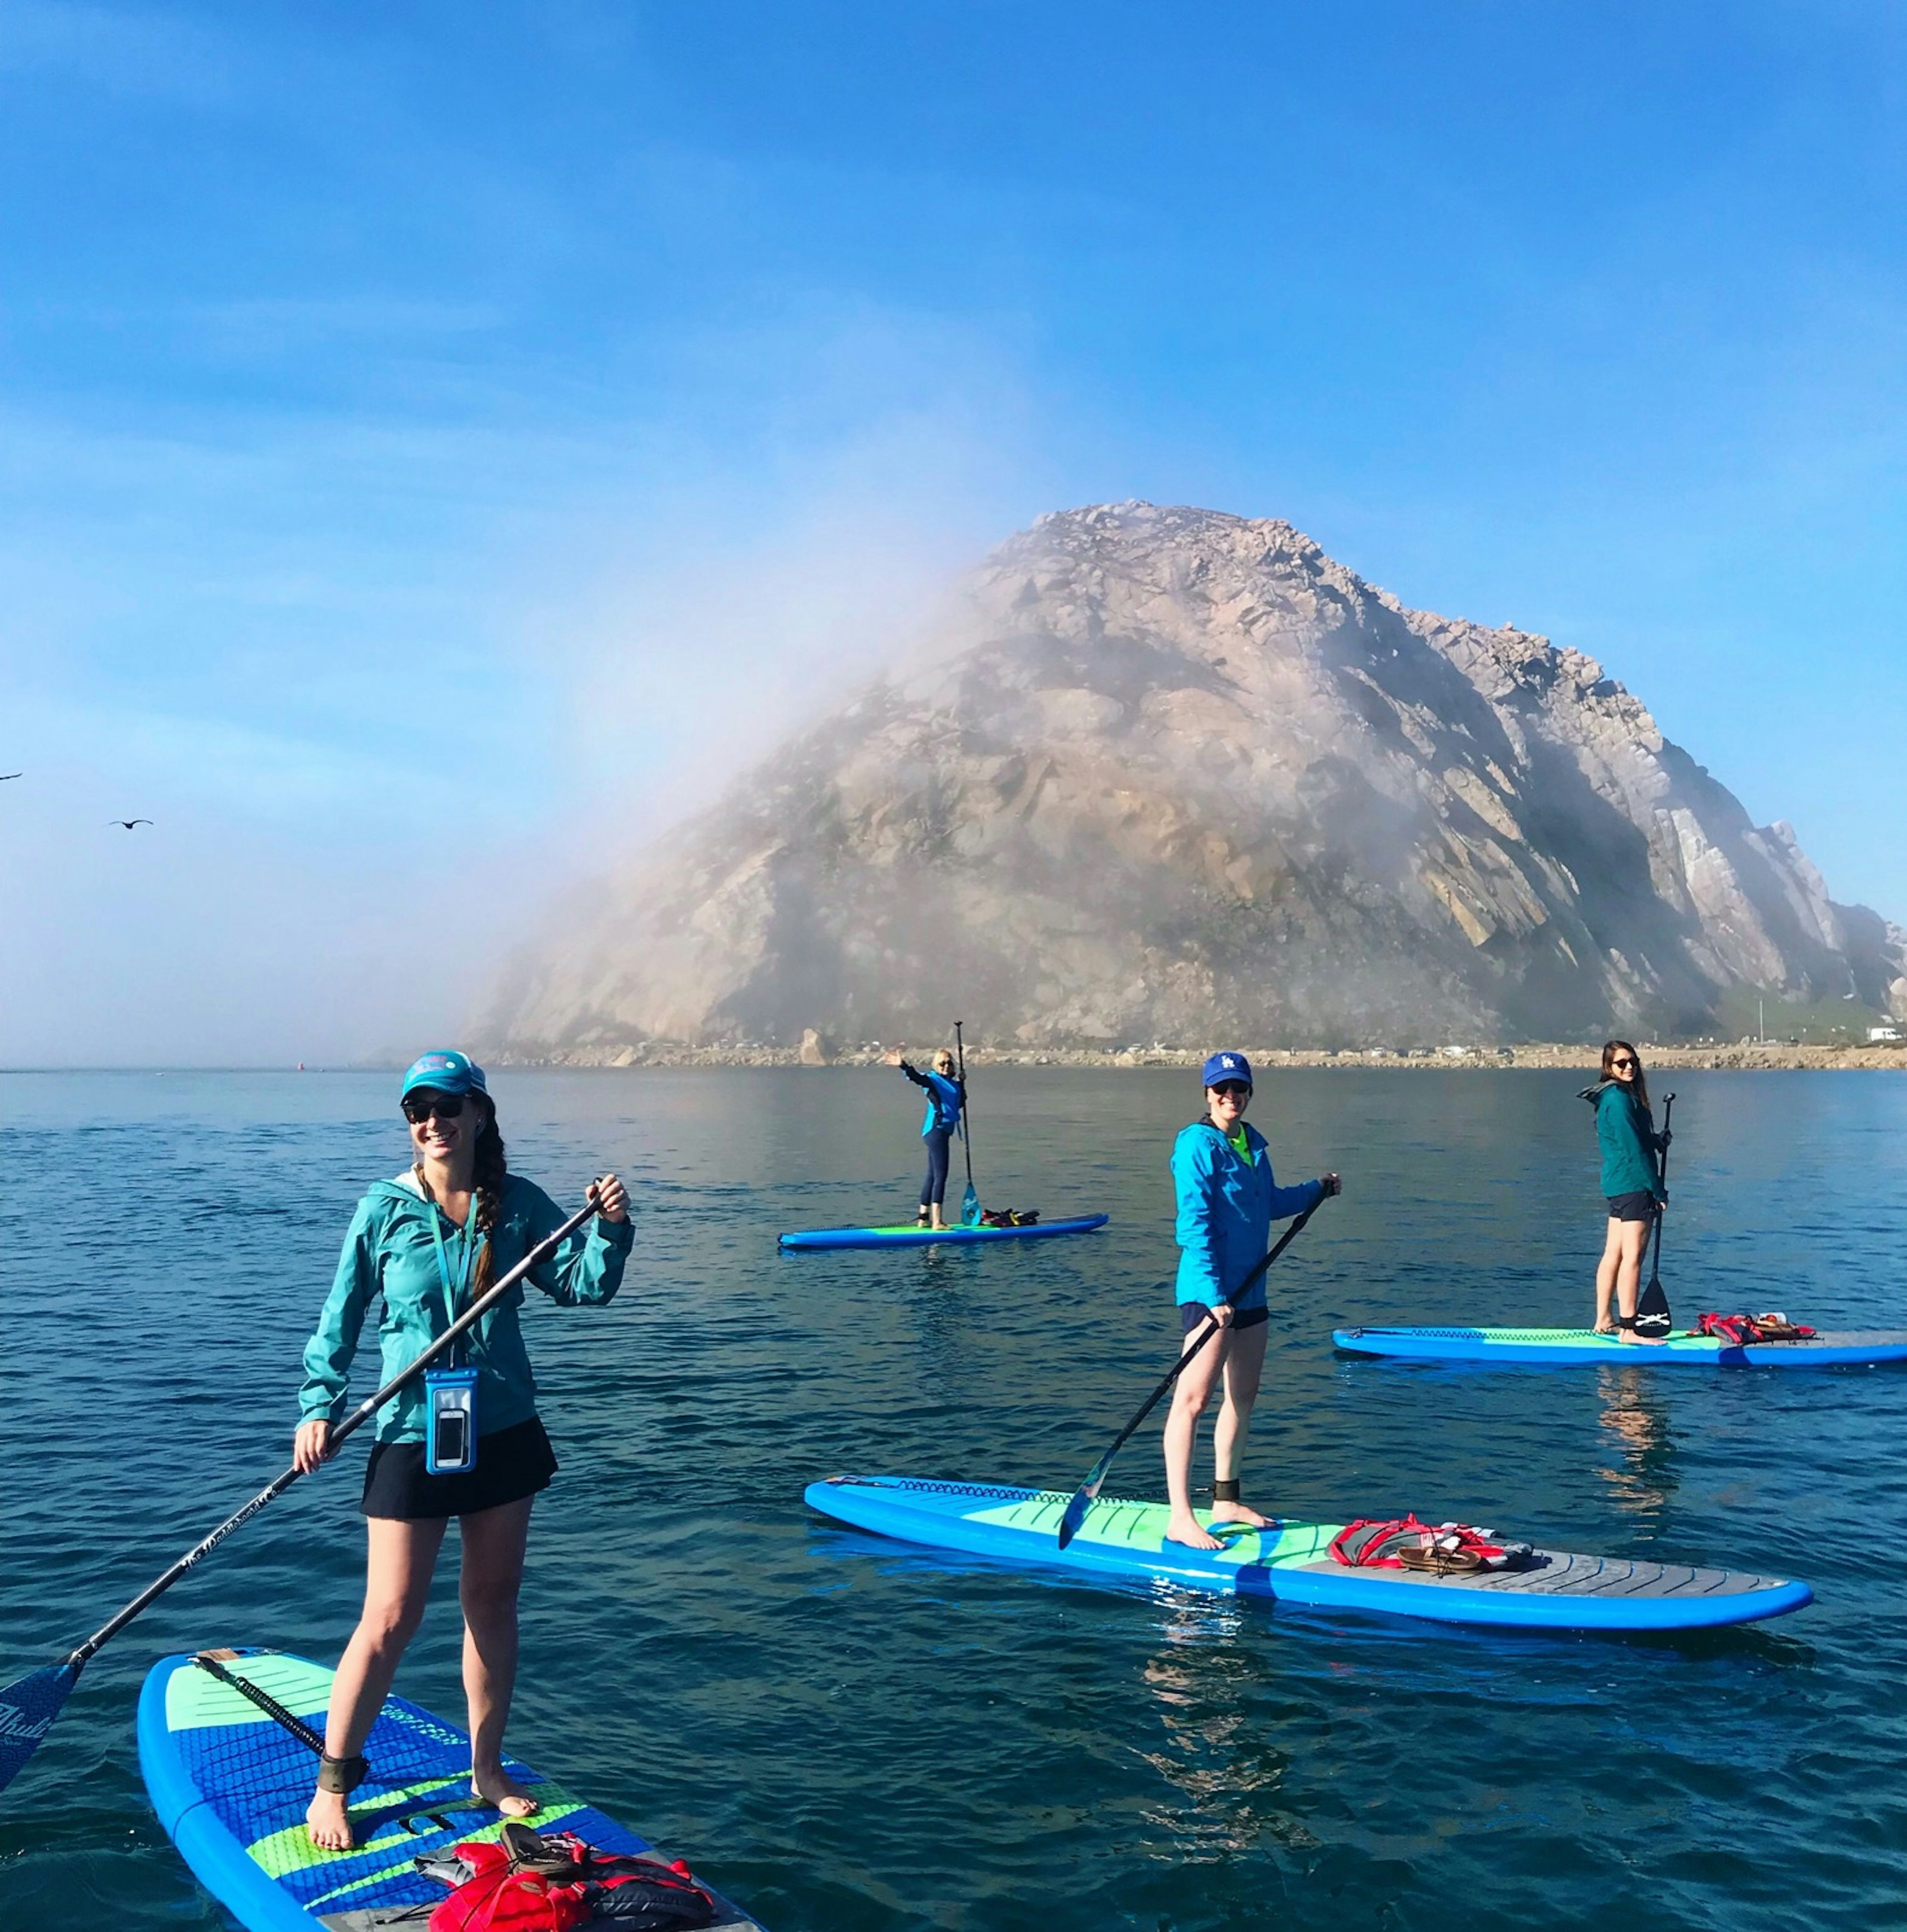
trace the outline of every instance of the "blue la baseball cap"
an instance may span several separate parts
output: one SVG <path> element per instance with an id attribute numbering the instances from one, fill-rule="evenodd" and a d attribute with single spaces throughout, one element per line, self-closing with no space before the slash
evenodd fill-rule
<path id="1" fill-rule="evenodd" d="M 463 1053 L 453 1050 L 440 1050 L 425 1053 L 411 1065 L 404 1076 L 400 1098 L 422 1087 L 449 1094 L 463 1094 L 474 1091 L 488 1094 L 484 1071 Z"/>
<path id="2" fill-rule="evenodd" d="M 1254 1084 L 1252 1072 L 1248 1058 L 1240 1052 L 1222 1052 L 1212 1054 L 1203 1065 L 1201 1084 L 1209 1088 L 1227 1082 L 1242 1081 L 1248 1088 Z"/>

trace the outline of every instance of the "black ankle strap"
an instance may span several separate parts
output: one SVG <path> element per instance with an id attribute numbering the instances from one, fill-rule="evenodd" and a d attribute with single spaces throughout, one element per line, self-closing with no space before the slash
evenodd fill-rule
<path id="1" fill-rule="evenodd" d="M 321 1754 L 317 1780 L 317 1789 L 326 1792 L 346 1796 L 356 1789 L 368 1774 L 370 1768 L 368 1759 L 362 1756 L 338 1758 Z"/>

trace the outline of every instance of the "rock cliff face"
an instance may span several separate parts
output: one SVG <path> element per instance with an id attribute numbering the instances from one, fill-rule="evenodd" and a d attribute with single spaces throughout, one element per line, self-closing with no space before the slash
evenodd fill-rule
<path id="1" fill-rule="evenodd" d="M 795 1041 L 810 1027 L 844 1040 L 938 1034 L 957 1011 L 1001 1042 L 1206 1042 L 1325 1046 L 1707 1030 L 1728 988 L 1860 1000 L 1907 1013 L 1907 934 L 1864 909 L 1836 905 L 1785 824 L 1755 829 L 1734 796 L 1659 732 L 1644 707 L 1589 658 L 1534 636 L 1408 610 L 1284 523 L 1132 502 L 1047 515 L 988 560 L 928 667 L 881 682 L 744 778 L 722 802 L 587 898 L 588 909 L 556 947 L 514 962 L 478 1030 L 518 1053 L 646 1042 Z"/>

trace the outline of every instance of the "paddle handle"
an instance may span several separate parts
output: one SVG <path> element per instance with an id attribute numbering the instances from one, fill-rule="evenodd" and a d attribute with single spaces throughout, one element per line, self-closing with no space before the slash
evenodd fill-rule
<path id="1" fill-rule="evenodd" d="M 326 1448 L 327 1460 L 344 1440 L 371 1418 L 377 1411 L 424 1371 L 500 1302 L 504 1295 L 596 1211 L 596 1186 L 593 1183 L 584 1207 L 539 1242 L 413 1360 L 357 1407 L 329 1432 Z M 290 1488 L 302 1472 L 293 1464 L 180 1558 L 66 1658 L 65 1664 L 77 1671 L 110 1640 L 162 1595 L 232 1534 Z"/>

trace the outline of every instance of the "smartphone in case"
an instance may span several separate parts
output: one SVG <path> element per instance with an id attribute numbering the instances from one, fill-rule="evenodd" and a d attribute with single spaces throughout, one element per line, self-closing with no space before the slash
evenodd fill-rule
<path id="1" fill-rule="evenodd" d="M 443 1474 L 466 1473 L 475 1466 L 476 1444 L 475 1408 L 478 1371 L 470 1368 L 428 1371 L 425 1378 L 427 1418 L 425 1468 L 429 1474 Z"/>

